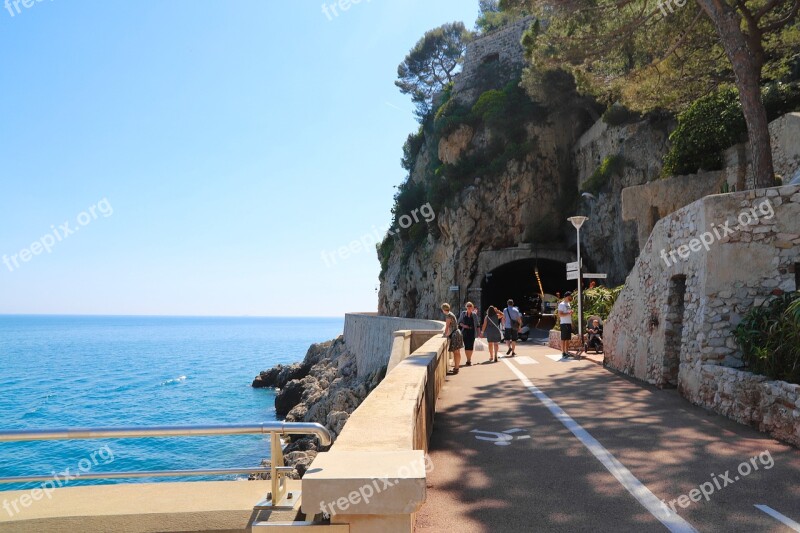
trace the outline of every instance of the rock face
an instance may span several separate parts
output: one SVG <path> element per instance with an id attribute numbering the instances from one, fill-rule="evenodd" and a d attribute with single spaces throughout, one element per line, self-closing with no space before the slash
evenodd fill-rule
<path id="1" fill-rule="evenodd" d="M 335 440 L 351 414 L 377 385 L 383 377 L 384 372 L 377 372 L 364 376 L 358 375 L 355 355 L 349 352 L 341 336 L 335 340 L 311 346 L 303 362 L 287 366 L 281 365 L 261 373 L 253 382 L 253 387 L 275 387 L 280 389 L 275 399 L 276 414 L 289 422 L 317 422 L 327 427 Z M 316 438 L 306 437 L 293 440 L 284 450 L 286 465 L 295 467 L 294 479 L 301 477 L 318 452 L 319 446 Z"/>

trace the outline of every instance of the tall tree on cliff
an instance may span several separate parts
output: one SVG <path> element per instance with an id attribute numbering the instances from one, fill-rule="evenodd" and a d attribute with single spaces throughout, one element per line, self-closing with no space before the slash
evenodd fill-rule
<path id="1" fill-rule="evenodd" d="M 418 118 L 423 119 L 432 109 L 434 96 L 443 90 L 449 84 L 453 82 L 457 69 L 462 63 L 467 44 L 471 37 L 470 33 L 461 22 L 452 22 L 428 31 L 416 44 L 398 67 L 398 79 L 395 84 L 403 94 L 410 94 L 415 105 Z"/>
<path id="2" fill-rule="evenodd" d="M 619 99 L 633 109 L 644 110 L 660 107 L 676 110 L 725 83 L 734 83 L 738 88 L 753 158 L 756 187 L 770 186 L 775 182 L 766 111 L 761 100 L 761 83 L 766 79 L 777 79 L 788 70 L 790 61 L 796 57 L 800 46 L 798 19 L 799 0 L 695 0 L 695 4 L 687 4 L 684 0 L 502 0 L 501 7 L 505 9 L 529 8 L 547 22 L 526 37 L 525 43 L 534 69 L 565 67 L 574 74 L 581 88 L 604 98 L 607 104 Z"/>

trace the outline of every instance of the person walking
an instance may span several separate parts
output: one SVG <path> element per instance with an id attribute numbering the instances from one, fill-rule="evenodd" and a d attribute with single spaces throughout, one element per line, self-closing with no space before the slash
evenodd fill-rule
<path id="1" fill-rule="evenodd" d="M 506 354 L 512 357 L 516 355 L 515 351 L 519 330 L 522 324 L 522 316 L 518 308 L 514 306 L 514 301 L 510 298 L 507 302 L 507 307 L 503 312 L 506 335 L 506 340 L 509 340 L 509 347 Z"/>
<path id="2" fill-rule="evenodd" d="M 442 303 L 441 309 L 445 316 L 445 326 L 444 337 L 449 339 L 448 350 L 453 353 L 454 365 L 452 374 L 458 374 L 461 360 L 461 350 L 464 345 L 462 334 L 458 328 L 458 322 L 456 317 L 451 311 L 451 306 L 447 303 Z"/>
<path id="3" fill-rule="evenodd" d="M 465 352 L 467 361 L 464 366 L 472 366 L 471 360 L 473 352 L 475 340 L 478 334 L 480 327 L 480 317 L 478 313 L 471 302 L 467 302 L 466 306 L 466 310 L 461 312 L 458 324 L 462 334 Z"/>
<path id="4" fill-rule="evenodd" d="M 564 294 L 564 298 L 558 305 L 558 312 L 561 332 L 562 350 L 562 357 L 566 358 L 570 356 L 569 351 L 569 346 L 572 334 L 572 310 L 570 304 L 572 300 L 572 293 L 568 291 Z"/>
<path id="5" fill-rule="evenodd" d="M 499 344 L 502 340 L 501 325 L 502 315 L 494 306 L 490 306 L 484 319 L 480 336 L 486 338 L 490 357 L 489 362 L 498 362 L 497 358 L 499 349 Z"/>

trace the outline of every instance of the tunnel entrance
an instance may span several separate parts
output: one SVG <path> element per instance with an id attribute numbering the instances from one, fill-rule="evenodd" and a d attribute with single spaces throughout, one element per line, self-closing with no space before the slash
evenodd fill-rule
<path id="1" fill-rule="evenodd" d="M 516 305 L 524 314 L 529 315 L 534 310 L 540 290 L 536 274 L 537 268 L 545 294 L 563 293 L 568 290 L 574 290 L 574 282 L 566 282 L 566 264 L 562 262 L 548 259 L 524 259 L 507 263 L 487 273 L 482 282 L 482 298 L 481 305 L 483 314 L 491 304 L 502 310 L 506 307 L 507 299 L 513 299 Z"/>

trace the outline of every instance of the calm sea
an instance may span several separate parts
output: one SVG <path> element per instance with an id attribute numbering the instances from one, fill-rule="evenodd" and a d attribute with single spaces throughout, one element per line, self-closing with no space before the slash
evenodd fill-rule
<path id="1" fill-rule="evenodd" d="M 80 427 L 258 423 L 275 420 L 273 391 L 251 389 L 250 384 L 258 372 L 278 363 L 301 361 L 311 343 L 329 340 L 341 334 L 344 319 L 314 318 L 194 318 L 154 317 L 0 316 L 0 430 Z M 0 443 L 0 477 L 72 472 L 92 466 L 90 472 L 252 467 L 268 456 L 268 440 L 260 436 L 216 437 L 10 443 Z M 0 485 L 0 490 L 27 488 L 35 485 Z M 69 486 L 110 482 L 73 480 Z"/>

